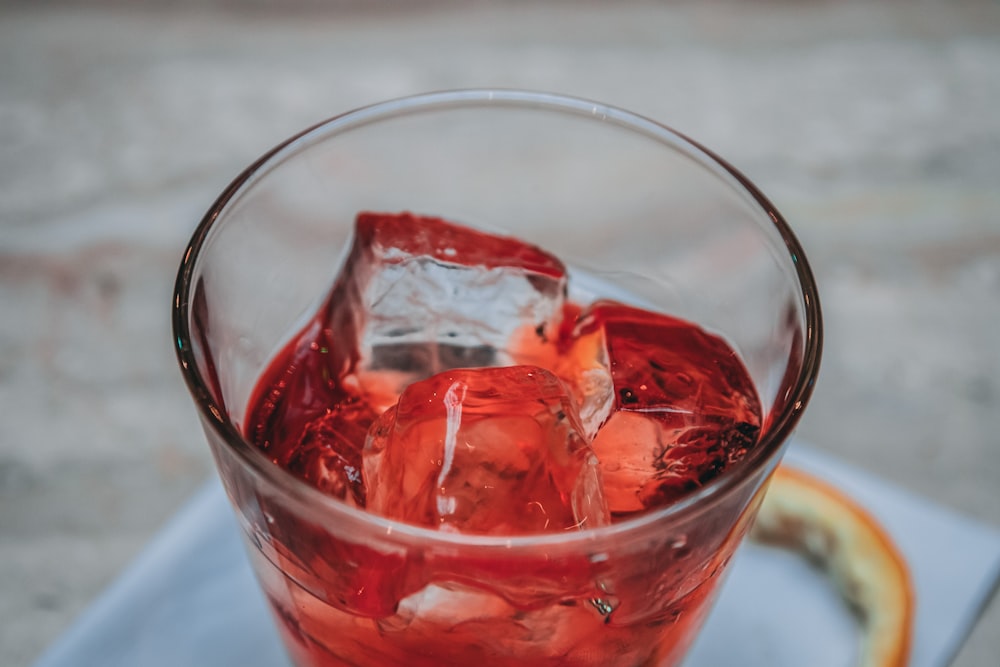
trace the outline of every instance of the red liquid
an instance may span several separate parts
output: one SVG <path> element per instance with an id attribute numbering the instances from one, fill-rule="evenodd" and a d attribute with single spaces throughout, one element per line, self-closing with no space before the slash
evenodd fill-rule
<path id="1" fill-rule="evenodd" d="M 364 214 L 346 267 L 321 311 L 279 354 L 261 378 L 250 402 L 246 436 L 276 463 L 325 492 L 373 512 L 442 530 L 484 534 L 521 534 L 573 530 L 621 520 L 674 502 L 740 461 L 755 444 L 761 427 L 760 404 L 744 365 L 724 341 L 683 320 L 610 302 L 599 302 L 584 308 L 560 301 L 566 280 L 560 261 L 535 247 L 431 219 Z M 260 577 L 294 658 L 301 667 L 419 665 L 670 665 L 682 655 L 707 610 L 719 574 L 753 514 L 738 503 L 729 517 L 703 521 L 682 536 L 599 560 L 539 553 L 522 557 L 427 553 L 392 554 L 340 537 L 272 507 L 261 507 L 270 517 L 269 538 L 254 555 Z M 396 261 L 395 247 L 414 257 L 455 264 L 453 270 L 519 271 L 551 306 L 511 335 L 499 353 L 485 347 L 421 346 L 364 349 L 366 291 L 381 262 Z M 509 360 L 498 368 L 435 371 L 480 358 Z M 389 369 L 375 357 L 388 348 Z M 405 358 L 408 349 L 434 360 Z"/>

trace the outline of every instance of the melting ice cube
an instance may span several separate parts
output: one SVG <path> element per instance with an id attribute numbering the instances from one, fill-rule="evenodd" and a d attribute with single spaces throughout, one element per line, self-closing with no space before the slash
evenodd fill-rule
<path id="1" fill-rule="evenodd" d="M 513 535 L 595 527 L 609 522 L 595 457 L 581 433 L 575 407 L 563 383 L 551 373 L 533 365 L 447 371 L 407 387 L 396 404 L 372 426 L 364 452 L 364 475 L 368 493 L 368 510 L 394 518 L 446 530 L 483 534 Z"/>
<path id="2" fill-rule="evenodd" d="M 488 234 L 433 218 L 413 215 L 362 213 L 357 219 L 353 246 L 329 301 L 327 319 L 340 346 L 338 375 L 352 377 L 380 408 L 388 407 L 405 385 L 451 368 L 509 365 L 522 361 L 514 350 L 532 349 L 531 338 L 543 342 L 556 337 L 562 316 L 567 280 L 564 266 L 557 258 L 531 245 L 512 238 Z"/>
<path id="3" fill-rule="evenodd" d="M 349 399 L 337 404 L 324 415 L 306 424 L 305 428 L 286 465 L 287 469 L 330 495 L 348 500 L 361 507 L 365 504 L 365 492 L 362 475 L 362 449 L 368 428 L 376 416 L 367 405 L 356 400 Z"/>
<path id="4" fill-rule="evenodd" d="M 559 369 L 581 405 L 581 415 L 588 434 L 595 434 L 592 445 L 599 458 L 609 509 L 618 516 L 668 504 L 703 484 L 742 458 L 755 443 L 761 426 L 760 407 L 754 385 L 738 356 L 723 340 L 683 320 L 603 300 L 592 305 L 581 315 Z"/>

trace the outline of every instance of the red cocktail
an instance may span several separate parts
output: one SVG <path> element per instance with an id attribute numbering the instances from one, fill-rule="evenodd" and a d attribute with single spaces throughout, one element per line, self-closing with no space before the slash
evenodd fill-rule
<path id="1" fill-rule="evenodd" d="M 352 665 L 676 665 L 701 625 L 729 559 L 750 523 L 765 483 L 809 394 L 819 354 L 819 311 L 811 278 L 794 238 L 761 196 L 734 171 L 669 130 L 621 111 L 573 99 L 505 91 L 463 91 L 387 103 L 332 120 L 268 154 L 225 193 L 197 234 L 181 271 L 175 314 L 180 356 L 223 478 L 247 538 L 248 551 L 290 653 L 301 667 Z M 406 196 L 417 211 L 463 211 L 480 229 L 414 214 L 349 214 Z M 561 223 L 601 233 L 600 216 L 618 239 L 581 260 Z M 558 195 L 567 173 L 581 180 L 579 198 L 600 202 L 594 212 Z M 664 218 L 656 235 L 641 236 L 648 213 L 634 207 L 639 195 Z M 597 190 L 632 159 L 638 178 Z M 644 179 L 657 163 L 668 177 L 662 191 L 650 189 Z"/>

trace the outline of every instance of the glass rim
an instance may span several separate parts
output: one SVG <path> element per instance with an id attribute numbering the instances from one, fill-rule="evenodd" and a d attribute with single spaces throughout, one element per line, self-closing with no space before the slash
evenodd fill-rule
<path id="1" fill-rule="evenodd" d="M 521 547 L 556 546 L 596 541 L 632 533 L 653 525 L 683 520 L 723 499 L 775 460 L 792 434 L 812 394 L 819 369 L 822 345 L 822 317 L 815 281 L 801 245 L 782 215 L 750 180 L 716 153 L 668 126 L 620 108 L 582 98 L 547 92 L 494 88 L 474 88 L 423 93 L 363 106 L 328 118 L 284 140 L 243 170 L 221 193 L 200 221 L 185 249 L 177 275 L 173 297 L 172 318 L 175 350 L 180 369 L 201 416 L 252 475 L 323 515 L 366 524 L 384 535 L 428 545 L 515 549 Z M 271 169 L 304 147 L 354 128 L 407 113 L 491 105 L 531 108 L 589 116 L 600 122 L 612 122 L 660 141 L 692 158 L 735 189 L 742 190 L 771 221 L 789 253 L 803 300 L 805 320 L 801 367 L 779 414 L 773 416 L 768 430 L 735 470 L 724 472 L 677 502 L 610 525 L 574 531 L 504 536 L 451 533 L 391 519 L 352 506 L 317 489 L 272 462 L 239 431 L 212 396 L 210 386 L 198 368 L 188 321 L 193 274 L 205 241 L 229 203 Z"/>

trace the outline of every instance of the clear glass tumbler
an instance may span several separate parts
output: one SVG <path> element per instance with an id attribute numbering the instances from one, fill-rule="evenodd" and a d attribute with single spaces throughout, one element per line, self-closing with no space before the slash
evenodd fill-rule
<path id="1" fill-rule="evenodd" d="M 302 667 L 410 665 L 665 666 L 679 664 L 707 614 L 727 565 L 752 520 L 768 480 L 810 396 L 820 359 L 821 319 L 815 284 L 801 247 L 780 214 L 744 176 L 705 148 L 661 124 L 611 106 L 551 94 L 501 90 L 468 90 L 429 94 L 377 104 L 332 118 L 282 143 L 247 169 L 225 190 L 203 219 L 182 259 L 173 307 L 177 354 L 257 574 L 293 662 Z M 674 504 L 606 527 L 554 534 L 512 536 L 463 535 L 389 521 L 329 497 L 278 467 L 244 438 L 250 394 L 276 352 L 309 319 L 327 294 L 349 240 L 356 213 L 365 211 L 416 211 L 512 235 L 546 249 L 568 263 L 572 280 L 603 296 L 619 296 L 691 321 L 725 338 L 741 356 L 758 390 L 764 417 L 758 443 L 743 461 Z M 373 593 L 399 601 L 389 608 L 371 603 Z"/>

